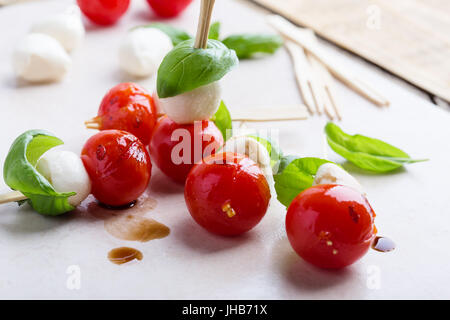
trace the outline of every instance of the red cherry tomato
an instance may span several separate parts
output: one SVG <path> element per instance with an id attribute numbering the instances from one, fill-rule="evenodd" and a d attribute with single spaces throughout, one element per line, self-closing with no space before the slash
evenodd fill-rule
<path id="1" fill-rule="evenodd" d="M 269 186 L 263 172 L 254 161 L 243 155 L 232 153 L 219 153 L 205 159 L 202 163 L 196 164 L 189 174 L 185 186 L 185 200 L 190 213 L 197 223 L 210 232 L 221 235 L 234 236 L 249 231 L 257 225 L 266 213 L 271 195 Z"/>
<path id="2" fill-rule="evenodd" d="M 98 133 L 90 138 L 85 144 L 81 154 L 81 158 L 91 180 L 92 186 L 92 194 L 102 203 L 112 206 L 120 206 L 128 204 L 137 199 L 146 189 L 150 180 L 152 167 L 148 153 L 143 144 L 133 135 L 125 131 L 113 130 L 106 130 Z"/>
<path id="3" fill-rule="evenodd" d="M 223 137 L 220 131 L 214 123 L 215 122 L 205 120 L 196 122 L 196 124 L 178 124 L 165 115 L 157 121 L 149 147 L 152 158 L 160 170 L 173 180 L 179 183 L 184 183 L 189 172 L 196 162 L 200 161 L 205 157 L 214 154 L 223 144 Z"/>
<path id="4" fill-rule="evenodd" d="M 110 25 L 115 23 L 127 10 L 130 4 L 130 0 L 77 0 L 78 5 L 85 16 L 93 22 L 100 25 Z"/>
<path id="5" fill-rule="evenodd" d="M 353 189 L 345 186 L 328 184 L 314 186 L 299 194 L 289 206 L 286 218 L 286 229 L 289 240 L 294 250 L 305 260 L 319 267 L 332 269 L 341 268 L 352 264 L 362 257 L 368 250 L 376 234 L 376 229 L 374 223 L 375 214 L 365 196 Z"/>
<path id="6" fill-rule="evenodd" d="M 162 17 L 168 18 L 178 16 L 181 12 L 185 10 L 188 5 L 193 1 L 191 0 L 147 0 L 147 1 L 156 14 Z"/>
<path id="7" fill-rule="evenodd" d="M 157 120 L 157 114 L 155 105 L 152 96 L 143 88 L 137 84 L 129 83 L 122 83 L 112 88 L 104 97 L 99 108 L 97 117 L 85 122 L 88 129 L 92 123 L 98 125 L 100 130 L 117 129 L 129 132 L 139 138 L 144 145 L 148 145 L 150 141 L 153 130 Z"/>

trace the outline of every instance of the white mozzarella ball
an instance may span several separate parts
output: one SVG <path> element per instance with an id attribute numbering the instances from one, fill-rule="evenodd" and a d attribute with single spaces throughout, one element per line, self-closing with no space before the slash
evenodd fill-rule
<path id="1" fill-rule="evenodd" d="M 134 76 L 145 77 L 155 75 L 162 61 L 167 54 L 173 47 L 171 39 L 163 32 L 154 28 L 138 28 L 129 32 L 121 44 L 119 50 L 119 62 L 121 69 Z"/>
<path id="2" fill-rule="evenodd" d="M 32 33 L 25 36 L 15 49 L 13 56 L 13 62 L 16 75 L 31 82 L 48 82 L 61 80 L 70 68 L 72 63 L 70 58 L 67 53 L 58 41 L 48 35 L 37 33 Z"/>
<path id="3" fill-rule="evenodd" d="M 31 29 L 33 33 L 41 33 L 46 34 L 56 39 L 64 47 L 66 51 L 70 52 L 76 48 L 79 47 L 83 40 L 85 35 L 85 30 L 82 22 L 80 8 L 75 5 L 69 8 L 63 13 L 57 14 L 49 17 L 35 24 Z"/>
<path id="4" fill-rule="evenodd" d="M 159 98 L 155 96 L 157 105 L 174 121 L 179 124 L 184 124 L 193 123 L 194 121 L 207 120 L 214 116 L 220 105 L 221 99 L 221 86 L 219 81 L 209 84 L 173 97 L 165 98 Z"/>
<path id="5" fill-rule="evenodd" d="M 91 182 L 80 157 L 75 153 L 67 151 L 51 151 L 44 154 L 39 160 L 36 167 L 39 172 L 49 181 L 57 192 L 65 193 L 66 192 L 76 192 L 76 194 L 68 198 L 69 204 L 76 207 L 91 193 Z"/>
<path id="6" fill-rule="evenodd" d="M 351 175 L 346 171 L 337 165 L 332 163 L 325 163 L 319 167 L 314 180 L 313 185 L 326 184 L 337 184 L 347 186 L 352 188 L 364 194 L 363 188 L 359 182 Z"/>
<path id="7" fill-rule="evenodd" d="M 271 159 L 269 153 L 265 147 L 259 142 L 255 139 L 249 136 L 234 136 L 229 139 L 225 144 L 223 148 L 223 152 L 231 152 L 246 155 L 252 160 L 257 163 L 263 172 L 270 188 L 272 194 L 274 190 L 274 182 L 273 173 L 271 165 Z"/>

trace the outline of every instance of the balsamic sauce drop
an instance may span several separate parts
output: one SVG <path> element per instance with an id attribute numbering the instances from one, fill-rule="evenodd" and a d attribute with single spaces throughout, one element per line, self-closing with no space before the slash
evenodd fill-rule
<path id="1" fill-rule="evenodd" d="M 120 265 L 123 264 L 127 263 L 134 260 L 142 260 L 143 258 L 143 254 L 138 250 L 133 248 L 125 247 L 119 247 L 121 248 L 116 248 L 111 250 L 108 254 L 108 258 L 112 263 Z"/>
<path id="2" fill-rule="evenodd" d="M 377 236 L 372 243 L 372 249 L 373 249 L 379 252 L 384 252 L 382 253 L 393 251 L 396 247 L 396 243 L 395 245 L 394 241 L 389 238 L 385 237 Z"/>
<path id="3" fill-rule="evenodd" d="M 119 206 L 112 206 L 102 203 L 98 201 L 97 202 L 99 206 L 109 210 L 123 210 L 127 209 L 132 208 L 136 205 L 137 201 L 138 200 L 135 200 L 127 204 Z"/>

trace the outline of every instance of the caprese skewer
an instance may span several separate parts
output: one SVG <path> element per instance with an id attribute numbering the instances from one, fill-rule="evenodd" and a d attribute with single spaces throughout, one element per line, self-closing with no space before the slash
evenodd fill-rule
<path id="1" fill-rule="evenodd" d="M 151 175 L 151 163 L 149 155 L 145 147 L 140 140 L 130 133 L 118 130 L 110 130 L 102 131 L 91 137 L 86 143 L 82 151 L 81 157 L 72 152 L 51 149 L 64 143 L 49 132 L 41 130 L 31 130 L 22 134 L 14 141 L 6 158 L 3 170 L 4 181 L 14 192 L 0 196 L 0 203 L 17 201 L 29 203 L 36 212 L 46 215 L 58 215 L 71 211 L 78 205 L 91 193 L 103 204 L 114 207 L 126 205 L 135 200 L 145 191 L 149 183 Z"/>
<path id="2" fill-rule="evenodd" d="M 184 183 L 191 168 L 205 157 L 215 154 L 224 142 L 221 132 L 210 119 L 215 115 L 221 103 L 221 91 L 219 82 L 222 77 L 238 64 L 238 60 L 234 51 L 227 48 L 220 41 L 208 39 L 212 12 L 214 4 L 213 0 L 203 0 L 196 39 L 183 41 L 173 48 L 165 57 L 158 70 L 157 91 L 154 97 L 157 106 L 167 115 L 160 119 L 154 130 L 152 140 L 150 144 L 150 153 L 156 164 L 164 173 L 177 182 Z"/>

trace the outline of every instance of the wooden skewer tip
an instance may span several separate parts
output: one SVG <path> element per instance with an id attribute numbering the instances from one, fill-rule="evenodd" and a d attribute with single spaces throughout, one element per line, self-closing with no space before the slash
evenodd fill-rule
<path id="1" fill-rule="evenodd" d="M 20 192 L 18 191 L 13 191 L 8 193 L 0 195 L 0 204 L 3 204 L 13 202 L 21 201 L 27 199 L 27 197 Z"/>
<path id="2" fill-rule="evenodd" d="M 99 117 L 94 117 L 94 118 L 84 121 L 85 127 L 88 129 L 95 129 L 99 130 L 100 128 L 100 121 Z"/>
<path id="3" fill-rule="evenodd" d="M 197 32 L 195 40 L 194 47 L 200 49 L 205 49 L 207 46 L 207 44 L 211 22 L 212 14 L 215 2 L 215 0 L 202 0 Z"/>

